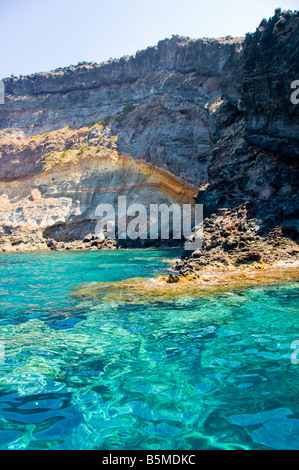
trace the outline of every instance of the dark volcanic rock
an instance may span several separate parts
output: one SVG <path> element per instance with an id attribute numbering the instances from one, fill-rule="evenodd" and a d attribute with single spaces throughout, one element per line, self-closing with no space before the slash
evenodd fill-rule
<path id="1" fill-rule="evenodd" d="M 204 221 L 204 238 L 202 248 L 197 250 L 192 253 L 186 252 L 181 261 L 177 262 L 172 268 L 173 272 L 169 275 L 167 281 L 171 283 L 178 282 L 181 277 L 200 277 L 201 273 L 208 270 L 213 270 L 234 269 L 246 265 L 257 269 L 263 265 L 271 265 L 278 261 L 287 262 L 299 260 L 299 249 L 298 244 L 286 237 L 280 227 L 276 227 L 266 236 L 261 236 L 258 220 L 249 217 L 250 214 L 248 206 L 249 205 L 245 204 L 233 209 L 222 210 L 220 215 L 214 215 Z"/>
<path id="2" fill-rule="evenodd" d="M 184 37 L 174 36 L 172 38 L 161 41 L 155 46 L 142 51 L 138 51 L 135 56 L 127 56 L 100 64 L 92 63 L 84 63 L 80 65 L 57 69 L 51 72 L 39 73 L 24 77 L 12 77 L 4 80 L 6 93 L 14 95 L 32 95 L 66 93 L 73 91 L 86 90 L 103 87 L 120 86 L 127 82 L 134 82 L 150 73 L 162 70 L 187 74 L 193 72 L 203 76 L 220 76 L 226 63 L 234 54 L 235 50 L 239 48 L 242 41 L 231 37 L 218 39 L 192 39 Z"/>
<path id="3" fill-rule="evenodd" d="M 290 99 L 291 91 L 290 84 L 299 74 L 297 51 L 299 47 L 299 13 L 279 12 L 268 21 L 263 20 L 256 32 L 246 36 L 242 56 L 243 76 L 244 78 L 239 109 L 234 108 L 231 101 L 225 100 L 210 114 L 210 134 L 213 142 L 208 170 L 208 184 L 199 191 L 197 202 L 203 203 L 205 218 L 223 208 L 233 208 L 248 202 L 248 217 L 258 219 L 260 232 L 264 237 L 277 225 L 281 226 L 285 235 L 297 240 L 299 239 L 298 213 L 299 204 L 298 189 L 299 113 L 299 105 L 292 104 Z"/>
<path id="4" fill-rule="evenodd" d="M 267 150 L 291 156 L 299 156 L 299 106 L 292 104 L 290 97 L 292 92 L 291 83 L 295 80 L 299 80 L 299 63 L 298 59 L 299 43 L 299 12 L 277 12 L 269 21 L 263 20 L 255 33 L 246 35 L 242 56 L 244 75 L 242 101 L 246 117 L 246 137 L 247 141 Z"/>

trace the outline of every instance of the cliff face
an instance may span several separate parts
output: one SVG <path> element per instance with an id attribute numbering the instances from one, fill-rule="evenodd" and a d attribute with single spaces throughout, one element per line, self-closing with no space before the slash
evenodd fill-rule
<path id="1" fill-rule="evenodd" d="M 213 125 L 210 129 L 214 136 L 208 172 L 208 187 L 199 192 L 198 198 L 205 206 L 207 216 L 219 208 L 228 207 L 232 208 L 244 203 L 248 203 L 253 217 L 257 217 L 262 230 L 266 233 L 278 224 L 289 227 L 296 237 L 298 233 L 298 189 L 299 107 L 291 102 L 291 84 L 299 74 L 299 70 L 297 58 L 299 30 L 299 13 L 278 13 L 268 21 L 263 20 L 255 33 L 246 37 L 241 57 L 243 72 L 242 90 L 239 103 L 240 113 L 230 106 L 228 100 L 223 100 L 213 113 Z"/>
<path id="2" fill-rule="evenodd" d="M 299 64 L 298 60 L 299 40 L 299 14 L 288 12 L 278 13 L 268 21 L 263 20 L 255 33 L 246 37 L 242 56 L 244 75 L 242 99 L 246 117 L 246 137 L 249 142 L 262 148 L 290 156 L 299 156 L 299 106 L 294 106 L 290 100 L 291 92 L 291 83 L 299 78 Z"/>
<path id="3" fill-rule="evenodd" d="M 220 95 L 223 81 L 228 78 L 229 63 L 238 61 L 242 39 L 200 40 L 174 37 L 131 57 L 127 57 L 102 64 L 85 64 L 27 77 L 5 79 L 6 103 L 0 109 L 0 174 L 2 241 L 3 249 L 9 249 L 9 244 L 19 249 L 20 232 L 29 231 L 27 246 L 44 246 L 51 231 L 45 230 L 55 224 L 65 224 L 65 242 L 69 239 L 68 234 L 77 223 L 77 238 L 81 240 L 94 230 L 94 225 L 83 221 L 95 220 L 95 209 L 101 202 L 115 204 L 117 196 L 126 195 L 129 203 L 138 202 L 146 205 L 164 202 L 193 203 L 200 184 L 207 181 L 207 168 L 210 156 L 209 113 L 205 106 L 215 94 Z"/>
<path id="4" fill-rule="evenodd" d="M 174 203 L 181 204 L 190 202 L 194 205 L 194 196 L 196 188 L 165 170 L 120 154 L 116 151 L 117 145 L 117 136 L 110 137 L 110 129 L 100 124 L 73 130 L 67 127 L 44 135 L 26 139 L 3 138 L 2 151 L 2 159 L 7 161 L 1 166 L 2 176 L 0 183 L 0 249 L 8 250 L 57 248 L 55 243 L 59 241 L 58 248 L 64 248 L 63 243 L 81 241 L 91 234 L 95 234 L 96 218 L 96 210 L 99 204 L 110 203 L 117 209 L 118 196 L 126 196 L 128 206 L 134 203 L 143 204 L 146 208 L 149 204 Z M 92 248 L 92 244 L 77 243 L 74 248 Z M 88 242 L 95 240 L 89 236 Z"/>
<path id="5" fill-rule="evenodd" d="M 68 126 L 75 128 L 102 120 L 111 125 L 111 134 L 118 136 L 118 152 L 161 166 L 193 183 L 206 181 L 210 146 L 207 112 L 204 107 L 212 94 L 221 92 L 221 81 L 227 73 L 227 65 L 241 48 L 242 40 L 234 39 L 212 40 L 193 40 L 185 38 L 174 37 L 169 40 L 161 41 L 157 46 L 138 53 L 133 57 L 127 57 L 102 64 L 88 64 L 57 70 L 53 72 L 37 74 L 27 77 L 4 79 L 6 92 L 6 104 L 0 108 L 0 129 L 9 129 L 12 136 L 27 137 L 42 134 Z"/>
<path id="6" fill-rule="evenodd" d="M 299 232 L 298 215 L 299 201 L 298 196 L 299 106 L 291 102 L 291 83 L 299 77 L 299 70 L 297 57 L 299 30 L 299 13 L 284 12 L 276 11 L 275 16 L 268 21 L 263 20 L 255 33 L 246 36 L 241 56 L 242 72 L 242 89 L 238 106 L 239 114 L 233 106 L 230 96 L 223 94 L 223 99 L 210 105 L 210 133 L 212 140 L 211 156 L 208 168 L 208 182 L 198 193 L 197 202 L 204 204 L 204 239 L 202 249 L 186 255 L 173 269 L 178 272 L 168 278 L 171 283 L 183 277 L 199 277 L 204 270 L 222 269 L 227 270 L 247 266 L 259 268 L 281 262 L 288 264 L 299 260 Z"/>
<path id="7" fill-rule="evenodd" d="M 9 249 L 10 237 L 19 237 L 22 230 L 38 230 L 39 243 L 46 243 L 56 224 L 65 224 L 65 232 L 80 240 L 91 230 L 96 205 L 102 202 L 115 203 L 115 195 L 128 195 L 129 200 L 148 204 L 156 202 L 189 202 L 197 192 L 197 201 L 204 204 L 205 215 L 209 217 L 220 210 L 231 210 L 245 203 L 247 219 L 255 221 L 255 231 L 265 236 L 277 225 L 281 225 L 285 234 L 294 238 L 298 235 L 297 193 L 298 119 L 299 106 L 290 103 L 291 82 L 299 78 L 296 56 L 298 49 L 298 13 L 278 12 L 269 21 L 263 20 L 256 32 L 244 38 L 206 39 L 195 40 L 175 36 L 135 55 L 101 64 L 83 64 L 25 77 L 5 79 L 6 103 L 0 107 L 0 177 L 1 221 L 5 249 Z"/>

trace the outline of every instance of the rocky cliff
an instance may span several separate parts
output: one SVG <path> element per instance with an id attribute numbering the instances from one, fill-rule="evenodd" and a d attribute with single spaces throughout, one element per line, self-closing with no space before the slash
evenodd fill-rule
<path id="1" fill-rule="evenodd" d="M 95 209 L 102 201 L 115 204 L 116 196 L 127 195 L 128 203 L 137 202 L 148 205 L 162 202 L 193 203 L 200 184 L 207 182 L 207 170 L 210 154 L 209 114 L 205 106 L 212 96 L 221 94 L 222 81 L 228 81 L 229 64 L 237 61 L 243 39 L 193 39 L 172 37 L 147 50 L 139 52 L 133 57 L 127 57 L 102 64 L 84 64 L 26 77 L 5 79 L 6 103 L 0 109 L 0 171 L 2 242 L 3 249 L 20 249 L 47 246 L 51 225 L 65 224 L 65 239 L 59 242 L 67 241 L 74 225 L 84 230 L 76 235 L 79 240 L 87 236 L 86 230 L 95 231 L 86 221 L 95 220 Z M 24 231 L 30 234 L 25 247 L 21 237 Z"/>
<path id="2" fill-rule="evenodd" d="M 174 275 L 170 275 L 170 281 L 176 281 L 182 276 L 197 277 L 204 270 L 213 268 L 228 269 L 251 265 L 257 267 L 283 262 L 291 263 L 299 259 L 298 241 L 299 237 L 298 211 L 299 207 L 298 192 L 299 106 L 291 102 L 291 84 L 299 75 L 299 67 L 296 53 L 299 47 L 299 12 L 282 12 L 278 9 L 269 21 L 263 20 L 254 34 L 248 34 L 244 41 L 241 55 L 242 73 L 242 87 L 237 112 L 228 93 L 224 95 L 212 112 L 213 119 L 210 134 L 212 138 L 211 155 L 208 167 L 208 182 L 199 190 L 197 202 L 204 204 L 204 239 L 202 249 L 191 253 L 186 253 L 182 260 L 174 267 Z"/>
<path id="3" fill-rule="evenodd" d="M 260 147 L 275 152 L 292 157 L 299 157 L 299 107 L 293 104 L 290 99 L 291 90 L 290 86 L 293 81 L 298 79 L 299 73 L 298 53 L 299 47 L 299 13 L 281 12 L 277 10 L 275 16 L 268 21 L 263 20 L 254 35 L 247 35 L 244 44 L 242 59 L 244 74 L 242 96 L 242 102 L 246 118 L 246 137 L 247 141 Z"/>
<path id="4" fill-rule="evenodd" d="M 299 78 L 296 56 L 298 49 L 298 13 L 276 11 L 269 21 L 263 20 L 255 33 L 242 38 L 193 39 L 174 36 L 132 57 L 126 57 L 101 64 L 86 63 L 32 76 L 5 79 L 6 101 L 0 108 L 0 180 L 2 249 L 49 248 L 68 242 L 88 240 L 88 247 L 92 240 L 88 234 L 94 230 L 95 208 L 101 202 L 115 203 L 115 195 L 127 195 L 129 200 L 146 204 L 164 202 L 181 204 L 192 201 L 196 193 L 198 202 L 203 203 L 206 217 L 228 210 L 235 217 L 234 209 L 245 204 L 246 215 L 258 236 L 265 236 L 279 224 L 283 236 L 298 237 L 297 191 L 298 123 L 299 106 L 290 103 L 291 82 Z"/>
<path id="5" fill-rule="evenodd" d="M 24 137 L 39 135 L 68 126 L 75 128 L 101 121 L 111 126 L 111 134 L 118 136 L 118 151 L 137 159 L 141 159 L 165 168 L 177 175 L 197 184 L 206 180 L 210 139 L 205 106 L 210 97 L 216 93 L 221 93 L 221 82 L 228 74 L 229 65 L 237 57 L 243 40 L 230 38 L 219 40 L 207 39 L 193 40 L 174 36 L 172 39 L 161 41 L 157 46 L 138 53 L 133 57 L 127 57 L 102 64 L 86 64 L 25 77 L 5 79 L 6 104 L 0 108 L 0 128 L 9 130 L 9 135 Z"/>

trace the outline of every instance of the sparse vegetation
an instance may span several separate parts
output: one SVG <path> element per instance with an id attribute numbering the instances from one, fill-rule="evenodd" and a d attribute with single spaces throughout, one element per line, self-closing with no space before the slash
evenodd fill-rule
<path id="1" fill-rule="evenodd" d="M 99 121 L 98 124 L 104 126 L 104 127 L 114 120 L 114 117 L 110 115 L 107 116 L 102 120 Z"/>
<path id="2" fill-rule="evenodd" d="M 134 110 L 134 105 L 131 103 L 129 103 L 125 105 L 121 114 L 118 115 L 115 119 L 115 120 L 117 123 L 121 123 L 127 118 L 128 114 Z"/>
<path id="3" fill-rule="evenodd" d="M 114 122 L 119 123 L 123 122 L 124 120 L 130 112 L 134 110 L 134 105 L 131 103 L 129 103 L 125 105 L 121 113 L 116 116 L 112 116 L 110 115 L 106 116 L 103 120 L 101 120 L 96 124 L 104 126 L 105 127 L 110 123 Z"/>
<path id="4" fill-rule="evenodd" d="M 84 152 L 85 148 L 83 145 L 79 150 L 77 154 L 78 155 L 80 155 Z"/>

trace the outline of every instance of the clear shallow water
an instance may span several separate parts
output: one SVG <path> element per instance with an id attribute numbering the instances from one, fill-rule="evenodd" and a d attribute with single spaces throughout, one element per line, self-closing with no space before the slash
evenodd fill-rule
<path id="1" fill-rule="evenodd" d="M 129 277 L 154 276 L 167 267 L 162 259 L 178 257 L 177 251 L 147 251 L 136 250 L 111 252 L 76 252 L 1 254 L 0 260 L 0 339 L 5 345 L 5 363 L 0 365 L 0 449 L 142 449 L 146 450 L 207 449 L 299 449 L 299 366 L 291 363 L 291 342 L 299 339 L 298 310 L 298 289 L 295 284 L 249 289 L 226 294 L 193 298 L 178 298 L 174 301 L 145 304 L 123 303 L 76 299 L 70 295 L 79 284 L 97 281 L 118 281 Z"/>

